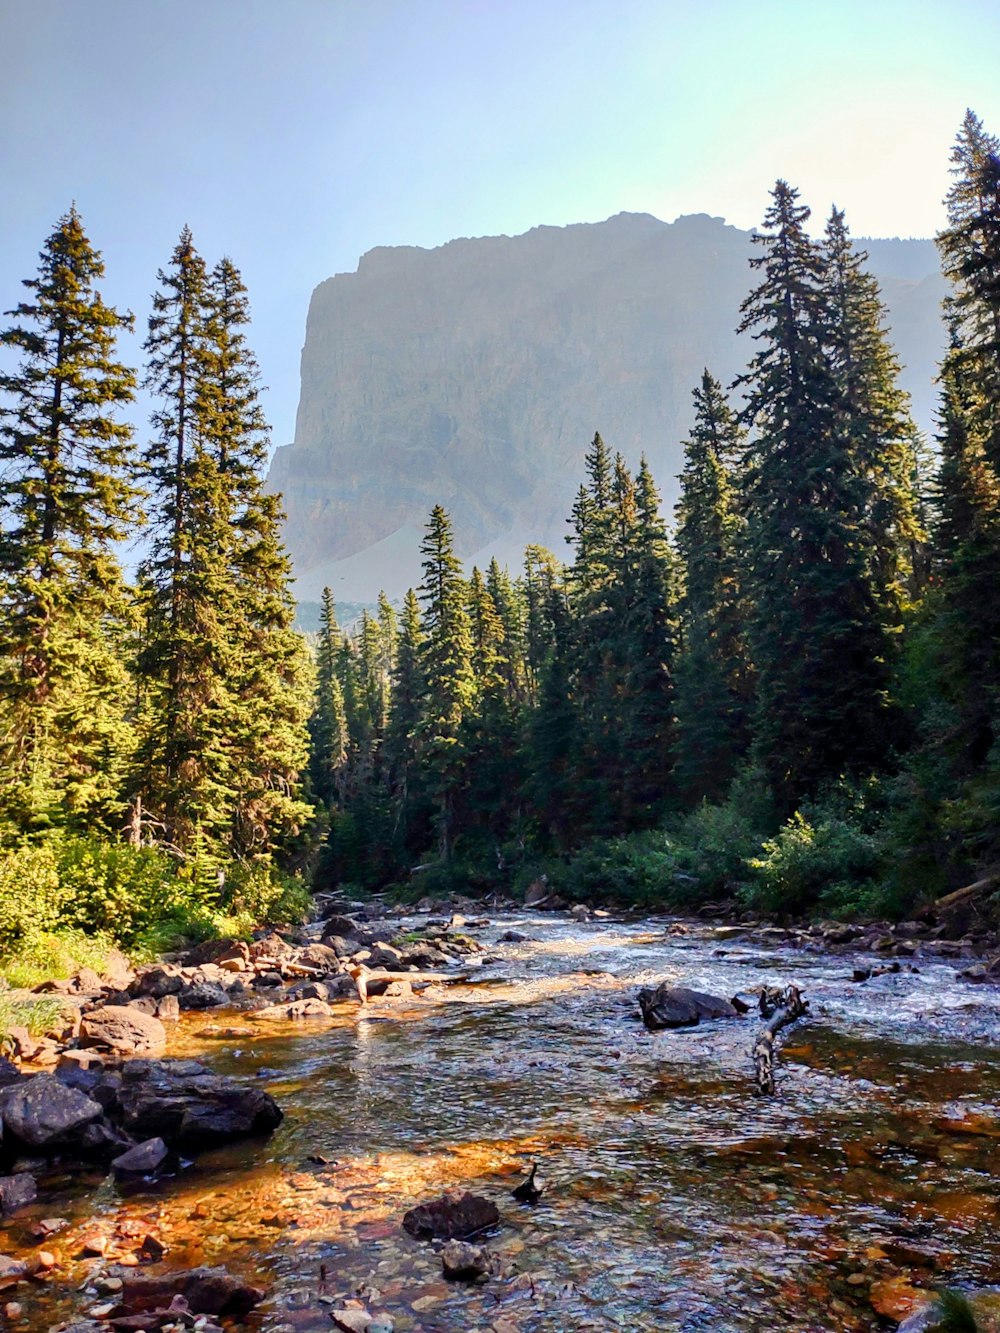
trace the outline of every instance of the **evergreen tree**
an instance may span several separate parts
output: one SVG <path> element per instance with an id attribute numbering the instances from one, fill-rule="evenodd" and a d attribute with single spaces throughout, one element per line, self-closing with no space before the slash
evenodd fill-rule
<path id="1" fill-rule="evenodd" d="M 883 761 L 889 738 L 888 663 L 889 633 L 872 578 L 871 545 L 866 527 L 868 487 L 863 463 L 846 443 L 840 387 L 834 367 L 827 303 L 830 270 L 823 253 L 804 231 L 810 211 L 798 203 L 798 193 L 779 180 L 757 242 L 765 252 L 751 261 L 764 278 L 743 304 L 740 331 L 751 331 L 760 346 L 743 381 L 749 385 L 746 417 L 757 429 L 749 451 L 750 469 L 747 503 L 752 611 L 750 626 L 751 655 L 757 675 L 755 753 L 781 809 L 790 810 L 802 799 L 845 773 L 869 773 Z"/>
<path id="2" fill-rule="evenodd" d="M 289 589 L 290 563 L 280 541 L 281 501 L 263 490 L 268 433 L 259 401 L 258 371 L 243 330 L 250 320 L 245 290 L 236 268 L 226 259 L 209 275 L 185 228 L 166 272 L 161 270 L 149 325 L 147 386 L 160 398 L 147 459 L 153 483 L 154 542 L 141 573 L 147 620 L 138 664 L 144 687 L 144 735 L 136 783 L 134 826 L 145 825 L 182 856 L 266 857 L 307 819 L 308 809 L 297 797 L 298 776 L 307 761 L 308 664 L 303 641 L 293 628 L 294 608 Z"/>
<path id="3" fill-rule="evenodd" d="M 349 740 L 344 694 L 338 674 L 338 653 L 341 638 L 333 596 L 329 587 L 325 587 L 322 594 L 319 631 L 316 654 L 316 699 L 310 722 L 311 747 L 310 756 L 311 789 L 316 799 L 327 807 L 344 802 Z"/>
<path id="4" fill-rule="evenodd" d="M 134 399 L 135 375 L 116 358 L 116 337 L 134 321 L 105 303 L 95 285 L 105 275 L 101 256 L 91 245 L 75 207 L 59 220 L 41 252 L 38 276 L 23 282 L 31 296 L 8 313 L 16 321 L 0 334 L 0 345 L 21 354 L 18 366 L 0 375 L 0 801 L 13 830 L 31 831 L 62 820 L 109 828 L 120 816 L 122 766 L 130 743 L 123 714 L 127 693 L 122 632 L 130 616 L 129 601 L 114 548 L 137 523 L 138 486 L 131 427 L 119 419 L 117 410 Z"/>
<path id="5" fill-rule="evenodd" d="M 461 770 L 459 738 L 461 722 L 473 702 L 475 686 L 471 663 L 472 644 L 460 563 L 454 553 L 451 522 L 441 505 L 434 507 L 421 548 L 423 573 L 420 595 L 423 605 L 423 644 L 420 664 L 425 687 L 420 747 L 428 784 L 436 805 L 439 853 L 445 861 L 450 857 L 454 834 L 455 783 Z"/>
<path id="6" fill-rule="evenodd" d="M 890 345 L 885 322 L 886 315 L 876 279 L 864 270 L 867 254 L 853 249 L 843 212 L 833 209 L 825 234 L 825 254 L 828 268 L 827 307 L 830 326 L 831 360 L 841 399 L 839 414 L 843 449 L 853 461 L 865 490 L 864 532 L 871 555 L 871 580 L 888 618 L 897 625 L 925 581 L 926 566 L 917 482 L 918 433 L 910 415 L 908 396 L 898 387 L 899 363 Z"/>
<path id="7" fill-rule="evenodd" d="M 745 608 L 741 589 L 740 562 L 744 525 L 740 516 L 732 466 L 744 447 L 743 434 L 718 381 L 705 369 L 700 386 L 694 390 L 695 422 L 685 446 L 685 465 L 681 477 L 681 498 L 677 507 L 677 547 L 683 569 L 680 634 L 683 645 L 677 664 L 677 786 L 687 804 L 722 798 L 746 751 L 750 687 L 745 641 Z"/>

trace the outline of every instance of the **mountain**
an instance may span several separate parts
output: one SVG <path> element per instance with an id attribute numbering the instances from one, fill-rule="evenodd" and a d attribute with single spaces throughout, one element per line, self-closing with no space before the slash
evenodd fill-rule
<path id="1" fill-rule="evenodd" d="M 301 372 L 301 392 L 294 443 L 276 450 L 269 484 L 285 496 L 287 542 L 295 563 L 299 596 L 315 597 L 327 582 L 340 600 L 371 600 L 381 586 L 393 597 L 420 578 L 418 543 L 429 510 L 440 501 L 452 514 L 460 555 L 482 563 L 494 553 L 515 567 L 527 542 L 540 542 L 565 556 L 566 518 L 582 477 L 584 452 L 596 429 L 634 465 L 644 451 L 669 507 L 676 498 L 683 439 L 691 423 L 691 392 L 705 366 L 727 383 L 743 369 L 751 343 L 734 335 L 740 303 L 753 283 L 751 234 L 706 215 L 685 216 L 670 225 L 648 215 L 622 213 L 602 223 L 536 228 L 523 235 L 456 240 L 432 250 L 409 247 L 378 248 L 364 254 L 354 274 L 338 274 L 319 285 L 311 300 Z M 933 242 L 924 240 L 861 241 L 882 287 L 917 418 L 927 430 L 934 414 L 933 375 L 944 337 L 939 313 L 944 287 Z"/>

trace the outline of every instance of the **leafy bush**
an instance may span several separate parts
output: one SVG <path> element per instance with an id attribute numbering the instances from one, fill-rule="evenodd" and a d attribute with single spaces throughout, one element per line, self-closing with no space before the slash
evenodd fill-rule
<path id="1" fill-rule="evenodd" d="M 830 815 L 815 817 L 815 823 L 801 811 L 794 812 L 775 837 L 764 841 L 760 855 L 747 861 L 753 877 L 742 895 L 751 906 L 769 913 L 784 914 L 847 912 L 859 909 L 877 893 L 877 875 L 882 847 L 879 838 L 845 819 Z"/>
<path id="2" fill-rule="evenodd" d="M 53 930 L 62 924 L 68 896 L 61 883 L 55 854 L 52 847 L 27 845 L 0 858 L 0 955 L 18 947 L 24 937 Z"/>

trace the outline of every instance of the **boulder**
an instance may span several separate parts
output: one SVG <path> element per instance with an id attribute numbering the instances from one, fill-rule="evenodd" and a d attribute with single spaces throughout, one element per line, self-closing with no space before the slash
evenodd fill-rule
<path id="1" fill-rule="evenodd" d="M 525 906 L 529 907 L 536 906 L 549 898 L 550 892 L 547 876 L 542 876 L 541 878 L 532 882 L 525 891 L 524 900 Z"/>
<path id="2" fill-rule="evenodd" d="M 86 1047 L 94 1046 L 125 1055 L 157 1053 L 166 1047 L 166 1031 L 160 1019 L 129 1006 L 103 1006 L 87 1014 L 81 1023 L 81 1043 Z"/>
<path id="3" fill-rule="evenodd" d="M 496 1205 L 492 1201 L 469 1193 L 448 1192 L 439 1198 L 412 1208 L 403 1216 L 403 1228 L 415 1238 L 463 1239 L 499 1223 L 500 1219 Z"/>
<path id="4" fill-rule="evenodd" d="M 265 1291 L 229 1274 L 223 1267 L 203 1267 L 155 1276 L 128 1276 L 124 1278 L 121 1302 L 129 1313 L 167 1309 L 175 1298 L 182 1297 L 191 1313 L 226 1316 L 241 1321 L 264 1299 Z"/>
<path id="5" fill-rule="evenodd" d="M 324 936 L 337 936 L 349 939 L 357 939 L 361 933 L 363 929 L 355 919 L 346 915 L 335 913 L 324 920 Z"/>
<path id="6" fill-rule="evenodd" d="M 185 987 L 176 995 L 180 1010 L 201 1010 L 222 1006 L 230 1003 L 227 991 L 218 981 L 202 980 Z"/>
<path id="7" fill-rule="evenodd" d="M 242 1084 L 234 1079 L 212 1073 L 196 1061 L 161 1062 L 133 1061 L 123 1067 L 120 1095 L 124 1128 L 134 1136 L 144 1138 L 160 1137 L 170 1146 L 192 1151 L 243 1137 L 269 1134 L 284 1117 L 273 1098 L 258 1086 Z"/>
<path id="8" fill-rule="evenodd" d="M 51 1074 L 38 1074 L 0 1090 L 0 1112 L 5 1138 L 10 1135 L 24 1145 L 44 1150 L 54 1150 L 79 1141 L 86 1126 L 100 1119 L 103 1113 L 101 1105 L 81 1091 L 68 1086 Z"/>
<path id="9" fill-rule="evenodd" d="M 178 994 L 172 993 L 158 998 L 151 996 L 142 996 L 128 1001 L 129 1006 L 156 1017 L 162 1022 L 179 1022 L 180 1010 L 180 1004 Z"/>
<path id="10" fill-rule="evenodd" d="M 16 1064 L 7 1058 L 0 1056 L 0 1088 L 14 1084 L 20 1081 L 22 1077 L 21 1073 Z"/>
<path id="11" fill-rule="evenodd" d="M 162 964 L 148 969 L 139 975 L 129 988 L 129 992 L 133 997 L 150 996 L 157 998 L 172 994 L 176 994 L 184 987 L 185 981 L 180 968 L 172 964 Z"/>
<path id="12" fill-rule="evenodd" d="M 444 1276 L 449 1279 L 472 1281 L 489 1273 L 490 1265 L 488 1250 L 453 1238 L 442 1247 L 441 1256 Z"/>
<path id="13" fill-rule="evenodd" d="M 0 1177 L 0 1216 L 7 1216 L 37 1198 L 37 1188 L 35 1178 L 29 1172 L 21 1172 L 14 1175 Z"/>
<path id="14" fill-rule="evenodd" d="M 645 1026 L 652 1031 L 697 1025 L 701 1019 L 739 1018 L 739 1011 L 727 1000 L 702 992 L 682 987 L 672 987 L 667 983 L 663 983 L 654 990 L 644 989 L 639 992 L 638 1001 Z"/>
<path id="15" fill-rule="evenodd" d="M 384 942 L 378 941 L 371 948 L 371 955 L 368 961 L 368 965 L 373 968 L 382 968 L 389 971 L 399 970 L 403 961 L 403 955 L 399 950 Z"/>
<path id="16" fill-rule="evenodd" d="M 161 1166 L 168 1156 L 167 1146 L 161 1138 L 154 1137 L 136 1145 L 114 1159 L 111 1164 L 114 1172 L 118 1175 L 148 1174 L 154 1172 Z"/>
<path id="17" fill-rule="evenodd" d="M 309 945 L 299 950 L 294 961 L 303 966 L 315 969 L 319 973 L 323 975 L 333 975 L 340 972 L 340 956 L 334 948 L 326 944 L 319 943 Z"/>

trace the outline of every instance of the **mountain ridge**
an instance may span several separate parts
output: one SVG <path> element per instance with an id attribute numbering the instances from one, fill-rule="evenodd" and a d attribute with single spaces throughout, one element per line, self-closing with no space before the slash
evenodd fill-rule
<path id="1" fill-rule="evenodd" d="M 294 560 L 299 596 L 314 597 L 326 583 L 347 600 L 370 600 L 382 586 L 394 597 L 419 579 L 419 536 L 431 506 L 441 502 L 453 514 L 458 552 L 468 560 L 518 563 L 524 544 L 538 541 L 563 554 L 566 516 L 582 476 L 583 454 L 596 429 L 634 466 L 645 451 L 669 509 L 676 497 L 684 437 L 691 421 L 691 392 L 705 365 L 728 384 L 750 355 L 750 340 L 734 334 L 740 302 L 753 284 L 751 234 L 708 214 L 689 214 L 667 224 L 649 214 L 620 213 L 601 222 L 537 227 L 519 235 L 454 239 L 437 247 L 376 247 L 361 256 L 355 273 L 332 275 L 313 292 L 302 359 L 302 385 L 294 443 L 275 451 L 269 483 L 286 497 L 286 540 Z M 939 312 L 944 289 L 933 242 L 900 237 L 858 240 L 883 288 L 895 344 L 919 424 L 932 425 L 934 367 L 945 338 Z"/>

